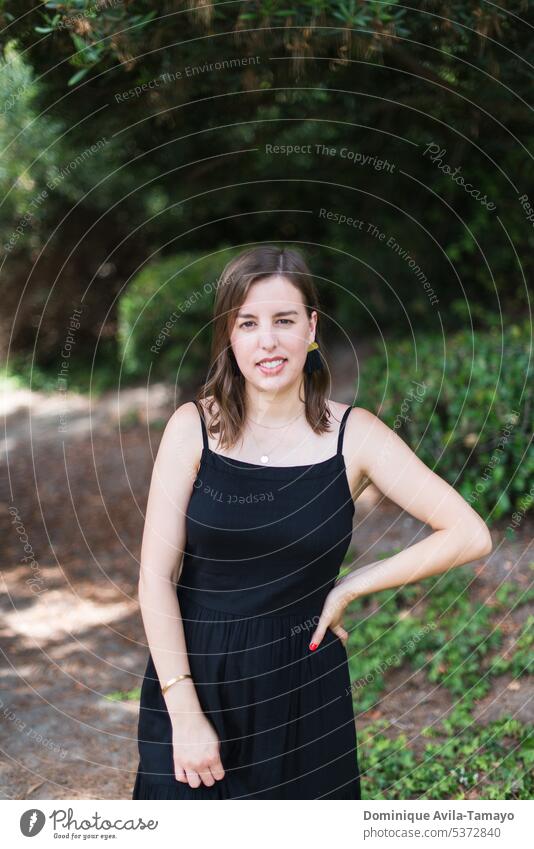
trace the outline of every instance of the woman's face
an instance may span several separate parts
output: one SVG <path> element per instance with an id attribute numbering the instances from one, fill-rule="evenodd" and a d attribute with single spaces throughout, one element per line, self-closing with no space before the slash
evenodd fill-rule
<path id="1" fill-rule="evenodd" d="M 229 339 L 238 365 L 246 380 L 262 389 L 281 388 L 301 378 L 309 343 L 314 340 L 317 317 L 316 311 L 308 318 L 301 292 L 288 280 L 282 276 L 272 276 L 253 283 L 250 287 L 246 299 L 240 308 Z"/>

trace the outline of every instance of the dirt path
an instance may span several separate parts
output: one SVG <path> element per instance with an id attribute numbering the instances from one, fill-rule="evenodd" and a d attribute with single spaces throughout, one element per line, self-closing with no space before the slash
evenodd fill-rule
<path id="1" fill-rule="evenodd" d="M 148 652 L 136 598 L 139 554 L 145 506 L 153 460 L 161 433 L 161 425 L 180 401 L 172 398 L 172 391 L 161 385 L 152 388 L 148 400 L 144 389 L 121 393 L 120 408 L 114 395 L 107 395 L 92 410 L 86 398 L 70 397 L 65 401 L 37 394 L 13 393 L 6 404 L 7 428 L 2 460 L 1 518 L 4 543 L 2 562 L 1 631 L 3 654 L 0 696 L 1 758 L 0 767 L 0 798 L 62 799 L 67 798 L 130 798 L 137 762 L 136 731 L 138 702 L 111 702 L 106 695 L 119 690 L 127 692 L 140 685 Z M 382 553 L 411 543 L 420 524 L 385 500 L 377 507 L 379 493 L 369 487 L 358 501 L 355 521 L 354 554 L 358 565 Z M 388 688 L 380 707 L 382 716 L 403 717 L 401 727 L 416 737 L 418 728 L 449 710 L 450 696 L 434 687 L 426 702 L 419 697 L 428 683 L 420 675 L 403 687 L 406 672 L 399 668 L 388 675 Z M 526 520 L 515 543 L 504 542 L 500 530 L 494 533 L 496 549 L 477 584 L 482 598 L 505 576 L 526 580 L 532 526 Z M 478 706 L 482 722 L 510 710 L 523 720 L 532 719 L 532 704 L 525 689 L 510 689 L 505 678 L 485 704 Z M 336 392 L 332 396 L 350 402 L 350 394 Z M 418 690 L 418 706 L 413 708 L 413 687 Z"/>

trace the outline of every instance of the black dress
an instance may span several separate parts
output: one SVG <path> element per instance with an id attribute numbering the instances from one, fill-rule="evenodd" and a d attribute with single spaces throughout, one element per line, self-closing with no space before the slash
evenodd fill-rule
<path id="1" fill-rule="evenodd" d="M 191 672 L 202 709 L 217 731 L 225 777 L 208 787 L 202 783 L 197 789 L 175 779 L 172 756 L 172 728 L 150 653 L 142 686 L 138 730 L 139 765 L 132 799 L 360 799 L 360 781 L 357 757 L 357 745 L 346 649 L 341 641 L 328 627 L 319 648 L 312 652 L 308 647 L 326 597 L 334 584 L 351 539 L 354 508 L 341 447 L 349 406 L 344 413 L 339 430 L 337 453 L 323 462 L 297 466 L 263 466 L 223 456 L 210 449 L 202 413 L 198 404 L 204 443 L 201 462 L 186 513 L 186 543 L 182 570 L 177 587 Z"/>

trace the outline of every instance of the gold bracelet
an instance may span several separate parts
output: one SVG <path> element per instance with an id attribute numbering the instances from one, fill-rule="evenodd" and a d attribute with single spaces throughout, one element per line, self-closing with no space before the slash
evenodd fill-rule
<path id="1" fill-rule="evenodd" d="M 161 689 L 163 696 L 167 690 L 175 683 L 184 678 L 192 678 L 192 674 L 186 673 L 170 679 Z"/>

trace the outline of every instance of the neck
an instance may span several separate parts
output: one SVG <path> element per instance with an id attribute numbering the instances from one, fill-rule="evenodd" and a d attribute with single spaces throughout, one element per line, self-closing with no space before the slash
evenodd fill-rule
<path id="1" fill-rule="evenodd" d="M 247 382 L 245 390 L 246 408 L 248 414 L 252 420 L 274 426 L 281 425 L 297 418 L 304 413 L 305 405 L 301 399 L 302 395 L 303 377 L 299 384 L 289 386 L 285 388 L 272 391 L 260 389 Z"/>

